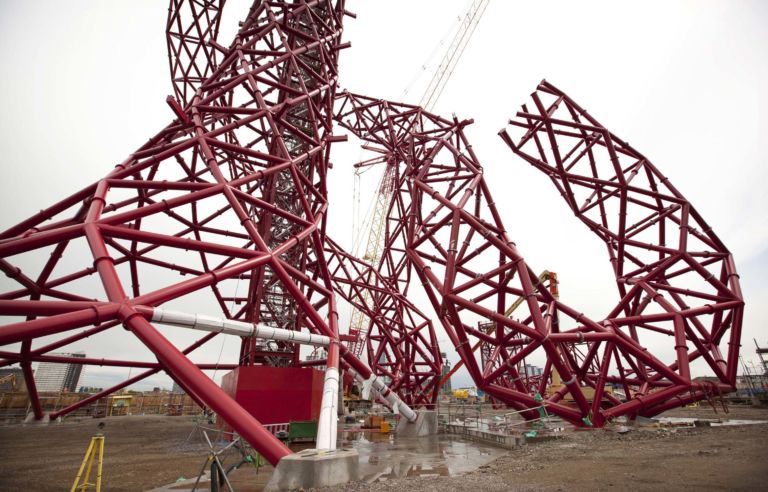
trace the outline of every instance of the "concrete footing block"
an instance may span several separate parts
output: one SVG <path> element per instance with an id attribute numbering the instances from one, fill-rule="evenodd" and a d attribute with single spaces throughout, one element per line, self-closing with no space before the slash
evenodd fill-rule
<path id="1" fill-rule="evenodd" d="M 44 414 L 42 419 L 38 420 L 35 419 L 34 412 L 29 412 L 25 418 L 24 424 L 46 424 L 50 423 L 50 415 L 46 413 Z"/>
<path id="2" fill-rule="evenodd" d="M 438 426 L 437 411 L 419 411 L 415 423 L 401 417 L 396 430 L 397 435 L 403 437 L 416 437 L 432 435 L 436 435 L 438 432 Z"/>
<path id="3" fill-rule="evenodd" d="M 530 439 L 522 435 L 508 434 L 497 432 L 486 431 L 459 424 L 444 424 L 444 431 L 448 434 L 459 435 L 467 439 L 488 444 L 506 449 L 514 449 L 527 443 Z"/>
<path id="4" fill-rule="evenodd" d="M 339 485 L 359 479 L 359 456 L 357 450 L 351 449 L 342 449 L 330 451 L 308 449 L 285 457 L 280 460 L 269 482 L 264 490 L 269 492 L 295 490 L 318 487 Z"/>

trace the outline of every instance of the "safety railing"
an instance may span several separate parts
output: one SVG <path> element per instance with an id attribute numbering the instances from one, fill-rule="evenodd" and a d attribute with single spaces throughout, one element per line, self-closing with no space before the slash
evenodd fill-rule
<path id="1" fill-rule="evenodd" d="M 456 403 L 446 403 L 442 402 L 438 404 L 438 414 L 445 423 L 451 425 L 461 425 L 470 428 L 487 431 L 509 433 L 521 428 L 526 428 L 532 426 L 545 430 L 553 430 L 561 427 L 562 420 L 549 414 L 542 399 L 541 404 L 533 407 L 499 413 L 497 405 L 490 403 L 476 403 L 472 404 Z M 535 418 L 526 418 L 521 415 L 535 413 L 539 415 Z"/>

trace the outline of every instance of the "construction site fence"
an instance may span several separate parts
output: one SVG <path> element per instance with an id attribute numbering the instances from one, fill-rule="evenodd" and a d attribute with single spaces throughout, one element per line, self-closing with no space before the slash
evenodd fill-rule
<path id="1" fill-rule="evenodd" d="M 142 394 L 118 395 L 108 395 L 69 413 L 64 417 L 85 417 L 90 416 L 97 417 L 131 415 L 192 415 L 199 414 L 202 410 L 189 395 L 177 393 L 146 393 Z M 15 393 L 0 393 L 0 420 L 7 423 L 22 420 L 31 412 L 31 405 L 28 394 L 24 391 Z M 59 411 L 92 395 L 88 393 L 56 393 L 42 392 L 39 397 L 44 413 Z"/>

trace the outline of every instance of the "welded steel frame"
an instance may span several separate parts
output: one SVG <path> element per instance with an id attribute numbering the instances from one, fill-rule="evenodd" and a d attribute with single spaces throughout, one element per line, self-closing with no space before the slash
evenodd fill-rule
<path id="1" fill-rule="evenodd" d="M 431 320 L 403 295 L 391 287 L 375 268 L 368 263 L 345 252 L 329 238 L 326 238 L 326 257 L 333 280 L 335 292 L 369 320 L 370 326 L 364 339 L 360 339 L 359 335 L 351 337 L 348 346 L 351 353 L 358 342 L 365 347 L 366 358 L 374 373 L 387 379 L 390 390 L 394 391 L 406 404 L 433 408 L 437 400 L 442 366 L 439 343 Z"/>
<path id="2" fill-rule="evenodd" d="M 177 97 L 167 99 L 177 118 L 102 179 L 0 234 L 0 268 L 20 285 L 17 289 L 0 295 L 0 314 L 27 318 L 0 329 L 0 345 L 22 342 L 20 351 L 6 355 L 2 363 L 21 362 L 36 419 L 44 417 L 29 365 L 53 349 L 122 325 L 148 347 L 159 362 L 147 365 L 125 361 L 87 361 L 150 369 L 129 382 L 134 382 L 162 368 L 200 403 L 213 409 L 273 464 L 290 452 L 192 363 L 186 355 L 215 337 L 215 333 L 205 335 L 183 352 L 172 345 L 150 321 L 152 308 L 202 289 L 210 289 L 225 318 L 249 320 L 255 298 L 247 298 L 238 310 L 232 283 L 252 281 L 255 271 L 268 267 L 297 307 L 295 327 L 338 339 L 338 320 L 329 272 L 323 258 L 324 224 L 327 207 L 325 179 L 332 136 L 331 122 L 345 2 L 317 1 L 255 3 L 228 49 L 202 36 L 217 32 L 221 4 L 210 2 L 201 11 L 197 2 L 170 2 L 168 33 L 172 77 Z M 94 265 L 60 276 L 57 267 L 62 255 L 84 238 Z M 298 208 L 285 209 L 270 200 L 267 191 L 278 177 L 301 191 Z M 34 279 L 13 263 L 13 256 L 52 247 L 52 254 Z M 365 379 L 372 372 L 336 342 L 330 346 L 326 366 L 338 367 L 340 354 Z M 98 278 L 105 292 L 94 300 L 83 296 L 71 284 L 92 275 Z M 275 217 L 290 224 L 290 234 L 278 243 L 260 225 Z M 171 273 L 160 287 L 142 288 L 140 280 L 147 282 L 147 265 L 154 267 L 152 283 L 158 284 L 157 272 Z M 66 334 L 66 339 L 32 350 L 32 339 L 53 334 Z M 232 231 L 218 225 L 226 214 L 241 228 Z M 306 115 L 305 128 L 296 128 L 296 115 Z M 289 256 L 304 258 L 299 270 Z M 57 417 L 75 409 L 76 405 L 57 412 Z M 305 61 L 309 55 L 317 57 L 312 65 Z"/>
<path id="3" fill-rule="evenodd" d="M 23 318 L 0 328 L 0 346 L 19 343 L 20 349 L 0 351 L 0 365 L 21 363 L 35 418 L 44 417 L 31 367 L 33 361 L 75 362 L 49 353 L 77 341 L 123 327 L 141 341 L 158 361 L 149 363 L 117 359 L 77 358 L 79 363 L 143 368 L 147 371 L 50 416 L 57 417 L 163 370 L 201 404 L 212 408 L 273 464 L 290 451 L 200 371 L 221 364 L 193 364 L 188 355 L 217 336 L 210 332 L 182 350 L 172 345 L 152 321 L 153 308 L 208 289 L 225 318 L 323 334 L 332 340 L 324 365 L 347 370 L 372 383 L 386 402 L 431 406 L 437 395 L 442 361 L 433 322 L 409 300 L 415 278 L 476 384 L 493 398 L 522 411 L 544 404 L 549 412 L 578 425 L 602 425 L 619 415 L 651 415 L 734 388 L 744 303 L 732 256 L 693 207 L 645 157 L 607 130 L 562 92 L 544 82 L 511 124 L 518 135 L 500 134 L 515 153 L 549 176 L 575 214 L 607 244 L 621 299 L 605 319 L 595 321 L 554 297 L 540 282 L 509 236 L 465 131 L 472 121 L 444 118 L 416 106 L 336 92 L 345 1 L 256 2 L 228 48 L 217 42 L 222 2 L 172 2 L 166 30 L 175 95 L 166 101 L 177 118 L 102 179 L 0 233 L 0 269 L 19 286 L 0 295 L 0 315 Z M 346 253 L 325 234 L 330 148 L 344 137 L 332 134 L 334 121 L 361 139 L 393 175 L 393 193 L 386 219 L 384 250 L 378 265 L 368 265 Z M 370 368 L 340 341 L 336 295 L 367 315 L 371 325 L 365 348 Z M 294 344 L 263 345 L 245 338 L 239 364 L 274 363 L 285 358 L 300 366 Z M 666 361 L 642 344 L 647 331 L 673 342 L 675 361 Z M 61 272 L 62 256 L 81 247 L 93 262 L 73 272 Z M 547 357 L 543 375 L 533 380 L 522 370 L 527 357 L 538 351 Z M 714 383 L 691 381 L 690 362 L 703 360 L 718 378 Z M 14 256 L 50 253 L 36 274 L 24 272 Z M 79 280 L 97 277 L 104 291 L 93 297 L 77 288 Z M 504 314 L 519 296 L 525 298 L 519 319 Z M 623 386 L 626 401 L 604 390 L 609 383 Z M 556 392 L 546 393 L 555 373 L 565 383 Z M 57 334 L 58 340 L 33 347 L 34 339 Z M 142 286 L 149 270 L 163 278 Z M 492 325 L 490 330 L 476 328 L 478 320 Z M 480 341 L 479 355 L 470 348 Z M 718 347 L 727 341 L 726 355 Z"/>
<path id="4" fill-rule="evenodd" d="M 526 264 L 507 234 L 484 179 L 482 169 L 464 133 L 471 120 L 446 119 L 415 106 L 374 99 L 350 93 L 342 93 L 335 120 L 365 142 L 366 148 L 380 155 L 382 160 L 396 166 L 396 191 L 391 201 L 385 233 L 385 251 L 379 266 L 380 274 L 401 292 L 408 293 L 412 275 L 416 275 L 444 329 L 478 387 L 496 399 L 521 410 L 539 405 L 521 380 L 519 367 L 527 354 L 543 345 L 559 371 L 571 380 L 571 369 L 556 357 L 556 341 L 544 335 L 554 319 L 540 305 L 553 306 L 556 301 Z M 575 409 L 553 400 L 547 403 L 552 412 L 570 420 L 581 422 L 581 409 L 586 413 L 588 405 L 582 393 L 574 388 L 580 408 Z M 503 361 L 496 370 L 481 366 L 470 348 L 478 340 L 494 346 L 494 358 Z M 518 296 L 524 296 L 530 316 L 523 323 L 502 315 Z M 486 334 L 472 326 L 477 315 L 497 323 L 495 333 Z M 507 387 L 506 380 L 514 381 L 513 388 Z"/>
<path id="5" fill-rule="evenodd" d="M 732 256 L 693 208 L 646 159 L 588 117 L 573 101 L 546 83 L 538 89 L 557 98 L 544 108 L 535 92 L 535 114 L 524 108 L 513 124 L 528 131 L 516 145 L 505 131 L 500 133 L 513 150 L 550 176 L 576 213 L 570 186 L 592 187 L 598 206 L 588 200 L 583 208 L 600 210 L 603 222 L 579 217 L 606 240 L 615 266 L 622 300 L 606 319 L 595 321 L 552 296 L 539 282 L 507 234 L 482 173 L 482 167 L 463 132 L 470 120 L 445 119 L 412 105 L 389 102 L 348 93 L 341 94 L 336 119 L 384 162 L 397 167 L 397 189 L 389 210 L 384 253 L 378 270 L 390 284 L 405 292 L 415 271 L 443 326 L 477 386 L 498 401 L 522 410 L 538 406 L 541 399 L 549 412 L 578 425 L 601 426 L 616 416 L 654 415 L 670 408 L 734 390 L 743 302 Z M 578 175 L 565 171 L 557 157 L 560 138 L 582 138 L 566 148 L 572 158 L 592 159 L 592 147 L 602 141 L 616 176 Z M 670 337 L 677 359 L 667 363 L 644 346 L 636 330 L 648 330 Z M 618 217 L 626 217 L 628 204 L 649 209 L 636 223 L 619 222 L 618 228 L 610 229 L 605 221 L 605 200 L 619 198 Z M 692 382 L 688 364 L 698 358 L 705 359 L 719 381 Z M 530 376 L 524 370 L 525 359 L 538 349 L 547 358 L 542 376 Z M 631 237 L 658 223 L 660 244 L 639 243 Z M 524 316 L 519 321 L 503 315 L 517 295 L 525 297 Z M 644 264 L 629 252 L 630 247 L 650 250 L 661 257 Z M 664 220 L 680 229 L 678 244 L 665 244 Z M 640 171 L 648 173 L 651 189 L 637 188 L 626 184 Z M 549 113 L 566 103 L 574 122 L 554 120 Z M 710 292 L 693 290 L 687 273 L 709 284 Z M 479 317 L 496 328 L 490 333 L 474 327 L 471 319 Z M 620 153 L 635 159 L 630 167 L 619 167 L 615 155 Z M 622 386 L 626 397 L 622 400 L 605 388 L 614 384 Z M 728 356 L 724 359 L 718 346 L 728 333 Z M 481 343 L 480 362 L 472 353 L 470 346 Z M 519 150 L 524 143 L 539 153 L 533 156 Z M 555 378 L 565 383 L 548 393 Z M 708 315 L 714 317 L 708 328 L 701 319 Z M 655 208 L 637 196 L 655 199 Z M 634 270 L 624 273 L 623 263 L 633 264 Z M 664 300 L 661 291 L 670 296 L 672 302 Z M 673 329 L 659 326 L 671 322 Z M 523 416 L 537 418 L 530 411 Z"/>
<path id="6" fill-rule="evenodd" d="M 514 152 L 548 177 L 574 214 L 605 243 L 614 273 L 620 300 L 601 323 L 612 336 L 585 343 L 586 353 L 580 365 L 579 377 L 596 384 L 598 394 L 605 383 L 622 385 L 628 400 L 598 412 L 593 403 L 593 412 L 597 423 L 619 415 L 639 413 L 650 417 L 673 407 L 735 391 L 744 303 L 733 255 L 694 207 L 646 157 L 603 126 L 565 93 L 543 80 L 531 98 L 500 135 Z M 655 343 L 674 348 L 674 357 L 663 366 L 648 363 L 624 348 L 628 342 L 637 347 L 651 335 L 664 339 Z M 697 360 L 704 362 L 715 380 L 699 382 L 692 379 L 690 365 Z M 721 345 L 728 347 L 724 355 Z"/>

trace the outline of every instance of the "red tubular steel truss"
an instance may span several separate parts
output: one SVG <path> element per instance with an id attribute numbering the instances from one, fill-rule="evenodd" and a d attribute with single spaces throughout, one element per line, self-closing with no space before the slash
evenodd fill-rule
<path id="1" fill-rule="evenodd" d="M 620 384 L 624 389 L 626 402 L 616 402 L 601 410 L 594 402 L 592 410 L 596 425 L 618 415 L 639 413 L 651 416 L 670 408 L 733 390 L 735 385 L 744 303 L 732 255 L 693 206 L 646 157 L 605 128 L 562 91 L 544 80 L 532 95 L 532 103 L 524 106 L 510 122 L 517 138 L 504 131 L 499 134 L 515 153 L 548 176 L 576 216 L 606 243 L 621 299 L 600 324 L 609 335 L 590 340 L 592 330 L 583 330 L 585 357 L 577 372 L 580 379 L 601 391 L 605 383 Z M 691 365 L 695 360 L 716 377 L 717 382 L 693 382 L 691 376 Z M 634 354 L 628 347 L 640 347 L 658 357 L 651 361 Z"/>
<path id="2" fill-rule="evenodd" d="M 396 188 L 390 207 L 385 232 L 385 251 L 379 266 L 379 273 L 402 292 L 408 292 L 412 274 L 416 275 L 441 323 L 477 386 L 499 401 L 522 410 L 538 406 L 536 396 L 529 391 L 523 368 L 526 357 L 538 350 L 544 351 L 548 361 L 547 371 L 557 370 L 568 383 L 567 389 L 574 397 L 577 406 L 564 405 L 560 392 L 546 402 L 550 411 L 574 422 L 579 422 L 590 412 L 589 403 L 577 381 L 575 365 L 569 363 L 570 346 L 582 336 L 575 330 L 551 336 L 562 317 L 571 317 L 604 329 L 556 300 L 528 266 L 507 234 L 482 172 L 482 168 L 463 131 L 472 121 L 447 120 L 414 106 L 383 101 L 346 93 L 341 96 L 336 118 L 346 128 L 366 142 L 366 148 L 380 155 L 381 160 L 394 168 Z M 525 315 L 520 320 L 503 315 L 520 295 L 527 299 L 520 310 Z M 479 342 L 486 356 L 482 362 L 471 348 Z M 491 321 L 492 330 L 482 329 Z"/>
<path id="3" fill-rule="evenodd" d="M 324 260 L 324 225 L 327 203 L 325 187 L 339 52 L 344 2 L 311 1 L 307 2 L 256 2 L 228 49 L 204 38 L 215 35 L 220 8 L 211 2 L 171 2 L 168 31 L 172 77 L 178 98 L 167 101 L 178 117 L 101 180 L 0 234 L 0 267 L 18 286 L 0 296 L 0 314 L 24 318 L 0 329 L 0 345 L 21 343 L 2 363 L 21 361 L 37 419 L 43 416 L 29 364 L 51 350 L 122 325 L 150 349 L 159 362 L 140 376 L 146 377 L 162 367 L 197 400 L 218 413 L 274 464 L 289 451 L 194 365 L 186 355 L 216 336 L 209 333 L 183 351 L 175 347 L 150 320 L 154 306 L 177 303 L 202 289 L 208 289 L 223 318 L 256 322 L 257 296 L 239 298 L 238 282 L 249 283 L 248 292 L 262 288 L 264 270 L 269 269 L 271 285 L 290 295 L 295 308 L 294 327 L 339 339 L 332 279 Z M 288 209 L 274 199 L 276 183 L 293 188 L 295 198 Z M 32 350 L 32 339 L 63 333 L 67 338 Z M 339 347 L 335 342 L 329 349 L 328 366 L 338 365 Z M 358 360 L 343 356 L 366 379 L 371 373 Z M 262 225 L 279 221 L 284 226 L 278 238 Z M 70 261 L 91 257 L 81 269 L 72 271 Z M 84 289 L 83 280 L 96 278 L 101 288 Z M 264 357 L 278 357 L 285 347 L 277 346 Z M 43 264 L 34 273 L 18 264 Z"/>
<path id="4" fill-rule="evenodd" d="M 475 383 L 495 399 L 520 409 L 533 408 L 540 396 L 550 412 L 579 425 L 600 425 L 619 415 L 654 415 L 672 407 L 734 389 L 743 304 L 732 256 L 689 204 L 648 161 L 587 116 L 566 96 L 544 82 L 539 90 L 551 99 L 545 107 L 538 92 L 534 94 L 535 114 L 524 109 L 512 123 L 526 131 L 516 145 L 506 131 L 501 134 L 514 151 L 549 175 L 578 216 L 608 243 L 622 300 L 606 319 L 596 322 L 557 299 L 541 285 L 508 236 L 482 174 L 482 168 L 463 132 L 470 121 L 446 120 L 416 107 L 343 93 L 336 118 L 393 169 L 397 188 L 388 213 L 384 253 L 379 268 L 381 275 L 403 292 L 407 292 L 413 270 Z M 720 382 L 692 382 L 689 364 L 701 358 Z M 539 353 L 547 360 L 541 377 L 525 373 L 525 359 Z M 504 316 L 518 295 L 525 299 L 519 320 Z M 720 344 L 727 343 L 727 359 L 721 355 Z M 614 384 L 625 393 L 622 399 L 612 390 Z M 535 157 L 520 150 L 525 146 L 536 151 Z M 670 227 L 676 230 L 675 240 L 667 238 Z M 586 200 L 577 207 L 577 190 Z M 481 351 L 476 355 L 469 349 L 479 343 Z M 559 107 L 571 120 L 554 113 Z"/>
<path id="5" fill-rule="evenodd" d="M 435 330 L 429 318 L 400 293 L 389 285 L 386 280 L 373 266 L 345 252 L 329 238 L 326 238 L 326 258 L 334 283 L 334 292 L 363 313 L 370 321 L 371 327 L 365 340 L 367 358 L 375 374 L 388 378 L 390 389 L 398 394 L 403 401 L 410 405 L 432 407 L 437 399 L 442 366 L 442 360 Z M 365 290 L 371 292 L 369 296 L 362 295 Z"/>
<path id="6" fill-rule="evenodd" d="M 396 394 L 408 405 L 431 406 L 436 400 L 442 366 L 436 331 L 429 316 L 416 307 L 414 294 L 424 296 L 476 384 L 498 401 L 537 417 L 530 409 L 544 403 L 548 411 L 578 425 L 601 425 L 618 415 L 649 415 L 734 388 L 743 303 L 732 256 L 694 209 L 646 158 L 609 132 L 559 90 L 544 82 L 512 123 L 515 134 L 501 133 L 514 152 L 549 176 L 575 214 L 607 243 L 621 299 L 602 321 L 594 321 L 553 296 L 527 264 L 508 235 L 465 131 L 471 120 L 446 119 L 415 106 L 336 92 L 344 6 L 343 0 L 255 2 L 229 47 L 217 43 L 222 2 L 171 1 L 166 34 L 174 96 L 167 99 L 176 119 L 97 182 L 0 233 L 0 268 L 14 284 L 0 295 L 0 315 L 15 318 L 0 328 L 0 365 L 22 364 L 35 418 L 44 417 L 30 364 L 45 361 L 143 368 L 144 372 L 50 416 L 58 417 L 160 371 L 165 371 L 202 405 L 212 408 L 273 464 L 291 452 L 200 371 L 237 365 L 191 362 L 189 355 L 218 335 L 210 332 L 180 350 L 153 321 L 154 308 L 194 306 L 204 292 L 221 318 L 322 335 L 331 340 L 325 365 L 352 370 L 365 380 L 387 379 L 391 389 L 379 386 L 382 398 Z M 345 138 L 333 135 L 334 122 L 356 135 L 375 156 L 367 162 L 387 165 L 393 188 L 380 264 L 371 266 L 345 252 L 325 234 L 330 145 Z M 157 362 L 50 356 L 51 351 L 122 327 L 151 351 Z M 298 344 L 243 338 L 238 364 L 300 365 Z M 337 295 L 370 319 L 364 351 L 371 368 L 340 342 Z M 707 364 L 719 383 L 692 382 L 690 363 Z M 524 362 L 538 353 L 546 362 L 542 376 L 527 375 Z M 505 315 L 521 296 L 525 300 L 512 316 Z M 624 398 L 605 388 L 622 387 Z"/>

